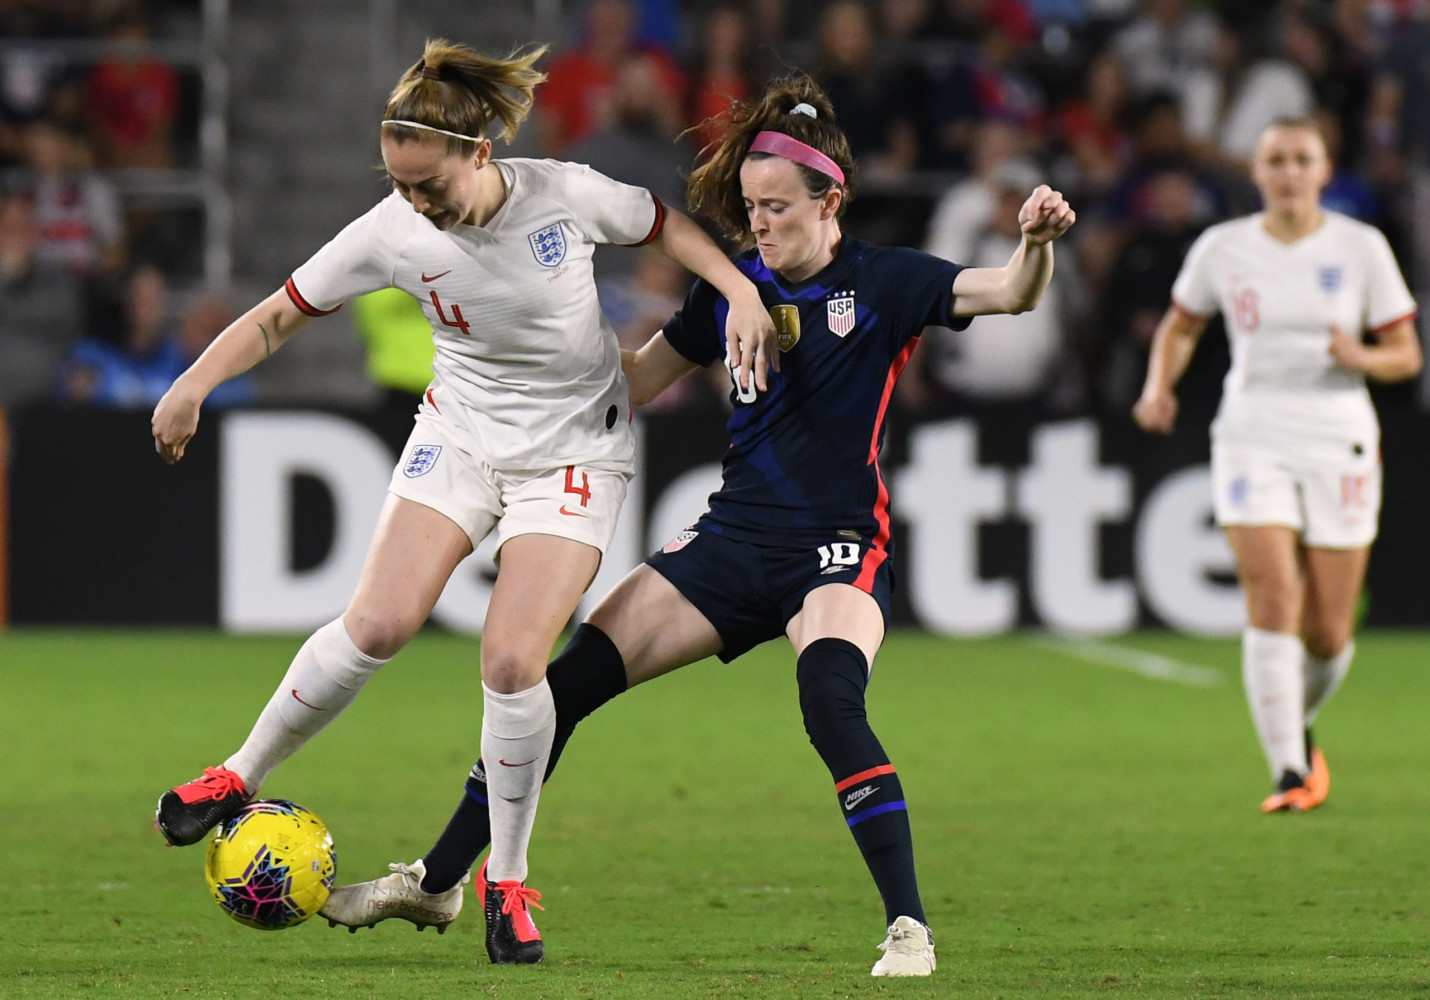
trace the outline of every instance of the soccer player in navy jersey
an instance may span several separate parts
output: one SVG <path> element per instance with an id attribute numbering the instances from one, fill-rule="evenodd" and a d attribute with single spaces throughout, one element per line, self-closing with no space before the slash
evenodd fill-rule
<path id="1" fill-rule="evenodd" d="M 917 886 L 907 808 L 898 775 L 865 718 L 865 688 L 888 622 L 891 585 L 889 496 L 878 463 L 887 408 L 896 380 L 926 325 L 965 326 L 973 315 L 1022 312 L 1036 305 L 1052 274 L 1052 242 L 1072 226 L 1075 214 L 1059 194 L 1042 185 L 1019 211 L 1024 239 L 1003 268 L 965 268 L 907 248 L 881 248 L 842 235 L 839 219 L 848 201 L 852 156 L 826 97 L 805 75 L 776 80 L 759 99 L 734 105 L 722 143 L 690 179 L 690 206 L 712 218 L 749 249 L 735 263 L 758 287 L 780 333 L 781 356 L 763 391 L 732 370 L 731 446 L 708 513 L 622 580 L 591 614 L 547 671 L 559 719 L 547 775 L 579 720 L 627 688 L 714 654 L 728 662 L 759 644 L 785 634 L 794 647 L 801 709 L 809 739 L 829 769 L 841 811 L 883 899 L 888 930 L 874 976 L 924 976 L 934 972 L 936 955 Z M 392 915 L 444 928 L 461 908 L 461 880 L 487 843 L 487 787 L 481 760 L 447 829 L 425 858 L 373 882 L 336 889 L 322 912 L 335 924 L 366 926 Z M 647 345 L 623 358 L 633 403 L 646 402 L 687 372 L 729 356 L 722 334 L 728 303 L 712 286 L 699 279 L 681 309 Z"/>

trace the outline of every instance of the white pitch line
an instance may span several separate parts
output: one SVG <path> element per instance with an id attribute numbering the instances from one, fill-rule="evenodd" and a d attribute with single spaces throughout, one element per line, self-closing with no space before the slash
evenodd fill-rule
<path id="1" fill-rule="evenodd" d="M 1029 642 L 1084 662 L 1128 671 L 1153 679 L 1201 687 L 1217 686 L 1223 682 L 1222 673 L 1214 669 L 1185 663 L 1165 656 L 1094 640 L 1062 637 L 1030 637 Z"/>

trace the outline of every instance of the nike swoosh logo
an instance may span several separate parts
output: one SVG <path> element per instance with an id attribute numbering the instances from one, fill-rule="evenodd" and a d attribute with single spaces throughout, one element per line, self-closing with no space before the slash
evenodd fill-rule
<path id="1" fill-rule="evenodd" d="M 526 762 L 517 763 L 515 764 L 507 762 L 503 759 L 499 759 L 499 764 L 512 768 L 524 767 L 534 762 L 535 758 Z"/>
<path id="2" fill-rule="evenodd" d="M 578 511 L 574 511 L 570 510 L 563 504 L 559 511 L 562 515 L 581 517 L 589 517 L 589 515 Z"/>
<path id="3" fill-rule="evenodd" d="M 433 276 L 427 276 L 424 271 L 421 276 L 421 281 L 424 283 L 429 283 L 438 279 L 450 273 L 450 269 Z"/>
<path id="4" fill-rule="evenodd" d="M 291 690 L 292 697 L 307 707 L 316 711 L 324 711 L 320 707 L 312 705 L 300 697 L 296 688 Z"/>

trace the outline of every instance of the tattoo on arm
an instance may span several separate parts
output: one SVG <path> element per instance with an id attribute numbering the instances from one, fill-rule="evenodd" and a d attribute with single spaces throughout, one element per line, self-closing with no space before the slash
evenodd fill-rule
<path id="1" fill-rule="evenodd" d="M 260 322 L 258 326 L 263 336 L 265 347 L 265 359 L 270 358 L 271 356 L 271 346 L 269 334 L 264 325 Z"/>

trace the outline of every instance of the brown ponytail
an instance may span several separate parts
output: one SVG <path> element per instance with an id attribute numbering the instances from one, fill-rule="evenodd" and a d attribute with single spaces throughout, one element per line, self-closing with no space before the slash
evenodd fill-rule
<path id="1" fill-rule="evenodd" d="M 771 82 L 759 98 L 734 103 L 728 111 L 697 126 L 695 130 L 713 132 L 721 136 L 701 150 L 706 161 L 692 172 L 688 185 L 688 200 L 692 212 L 706 215 L 743 248 L 753 244 L 739 180 L 739 169 L 748 156 L 763 157 L 771 154 L 748 152 L 758 132 L 765 131 L 781 132 L 810 146 L 832 159 L 842 169 L 847 182 L 841 187 L 832 177 L 806 166 L 796 164 L 811 198 L 820 198 L 832 188 L 840 186 L 844 196 L 837 212 L 842 214 L 851 197 L 853 159 L 848 140 L 835 121 L 832 104 L 815 82 L 805 73 L 795 71 Z M 817 117 L 791 112 L 799 103 L 814 107 Z"/>
<path id="2" fill-rule="evenodd" d="M 505 141 L 512 142 L 517 129 L 530 112 L 536 86 L 545 81 L 546 75 L 532 67 L 547 50 L 544 46 L 526 52 L 514 51 L 506 60 L 481 55 L 468 47 L 441 39 L 428 39 L 422 59 L 404 73 L 393 90 L 384 109 L 383 118 L 411 121 L 473 139 L 446 137 L 448 153 L 470 156 L 492 122 L 500 121 Z M 384 135 L 400 144 L 432 137 L 434 133 L 401 125 L 384 124 Z"/>

